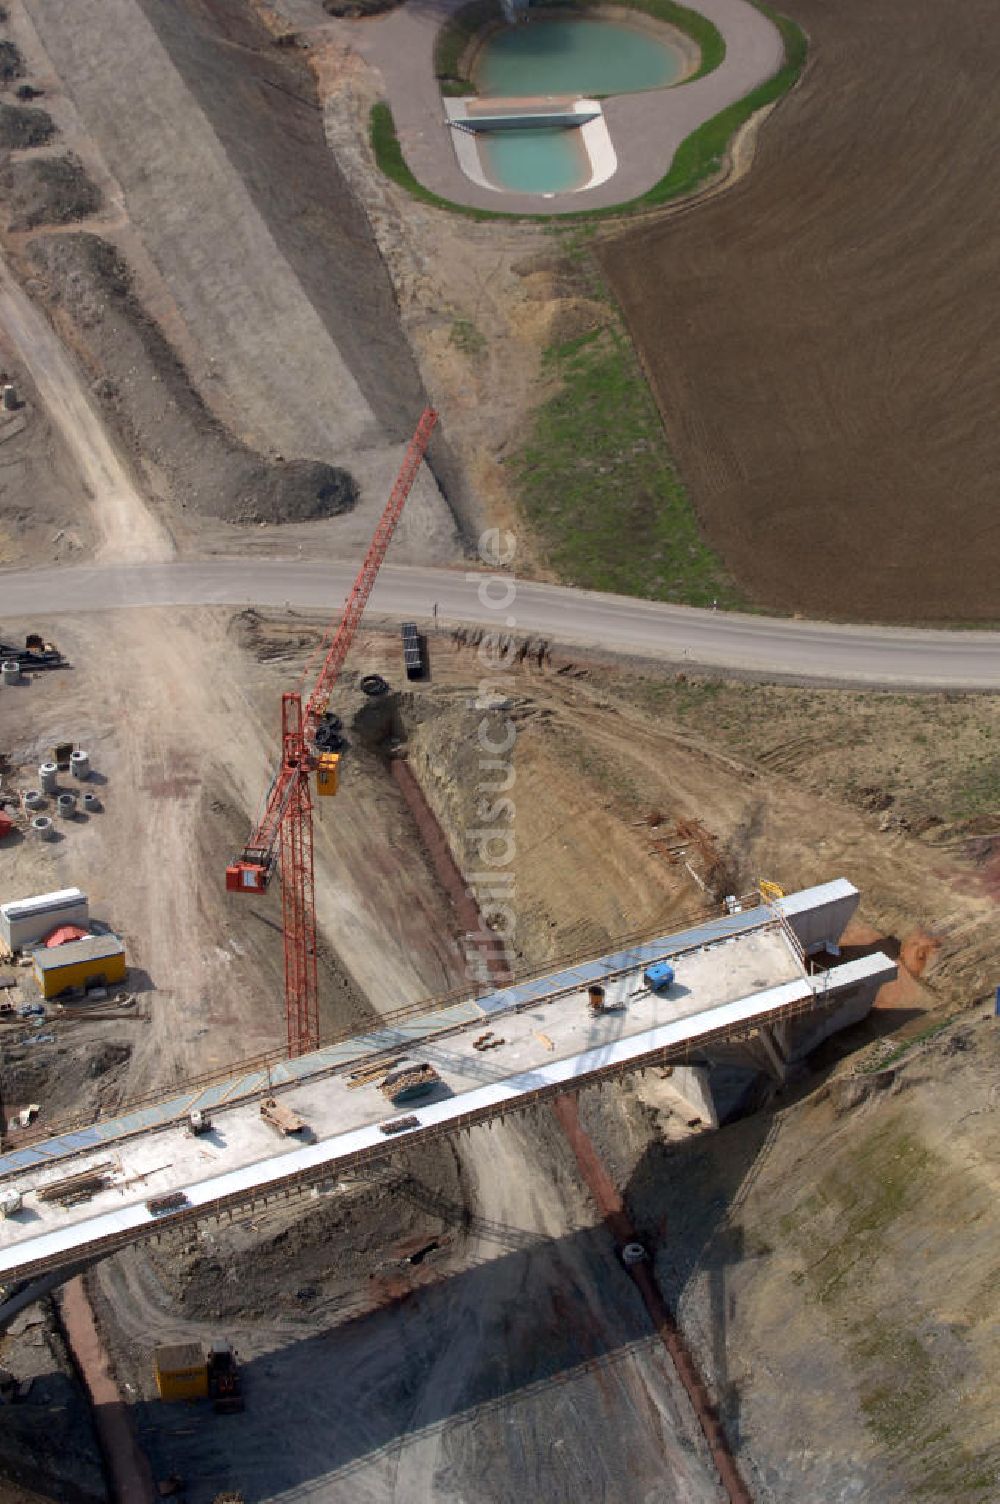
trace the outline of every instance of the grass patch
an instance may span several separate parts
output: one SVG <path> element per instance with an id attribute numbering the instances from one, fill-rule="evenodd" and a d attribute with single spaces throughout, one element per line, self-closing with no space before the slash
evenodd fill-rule
<path id="1" fill-rule="evenodd" d="M 477 220 L 511 216 L 498 216 L 490 211 L 482 211 L 445 200 L 423 186 L 412 173 L 404 158 L 396 133 L 391 109 L 383 102 L 377 102 L 372 108 L 369 119 L 369 141 L 378 166 L 385 175 L 404 189 L 413 197 L 431 206 L 462 214 Z"/>
<path id="2" fill-rule="evenodd" d="M 470 78 L 462 70 L 462 59 L 474 37 L 488 25 L 501 19 L 503 14 L 499 0 L 476 0 L 454 14 L 441 28 L 436 38 L 434 52 L 434 71 L 442 94 L 451 97 L 473 94 L 477 91 Z"/>
<path id="3" fill-rule="evenodd" d="M 994 756 L 990 765 L 982 761 L 986 747 L 995 747 L 1000 737 L 1000 696 L 983 694 L 896 696 L 877 691 L 850 691 L 749 683 L 699 675 L 682 682 L 640 678 L 618 681 L 619 690 L 644 708 L 670 717 L 712 740 L 741 760 L 774 770 L 817 793 L 843 800 L 877 821 L 882 805 L 871 793 L 891 794 L 890 811 L 904 820 L 915 836 L 923 836 L 932 844 L 942 832 L 946 839 L 1000 831 L 1000 773 Z M 984 840 L 984 858 L 991 843 Z"/>
<path id="4" fill-rule="evenodd" d="M 886 1235 L 898 1219 L 917 1205 L 932 1174 L 938 1167 L 926 1147 L 903 1130 L 898 1116 L 837 1157 L 832 1167 L 780 1222 L 781 1236 L 798 1246 L 805 1260 L 805 1277 L 818 1304 L 832 1311 L 851 1298 L 867 1267 L 877 1265 L 884 1252 Z"/>
<path id="5" fill-rule="evenodd" d="M 931 1039 L 945 1031 L 955 1021 L 951 1016 L 934 1023 L 912 1037 L 904 1041 L 886 1055 L 877 1058 L 869 1065 L 863 1066 L 861 1074 L 877 1074 L 897 1063 L 910 1051 L 918 1045 Z"/>
<path id="6" fill-rule="evenodd" d="M 475 94 L 475 85 L 463 69 L 462 63 L 469 46 L 485 27 L 504 18 L 499 0 L 474 0 L 448 20 L 439 32 L 435 43 L 434 69 L 442 94 L 451 97 Z M 698 70 L 692 75 L 692 81 L 711 72 L 720 65 L 725 55 L 725 43 L 717 28 L 704 16 L 672 0 L 615 0 L 622 8 L 635 10 L 672 25 L 695 42 L 699 49 L 700 59 Z M 562 9 L 577 13 L 593 8 L 607 0 L 546 0 L 546 9 Z"/>
<path id="7" fill-rule="evenodd" d="M 778 14 L 758 0 L 753 1 L 780 31 L 784 43 L 785 61 L 780 70 L 767 81 L 702 125 L 682 143 L 666 176 L 644 195 L 619 209 L 632 210 L 659 205 L 689 194 L 721 170 L 730 142 L 737 131 L 759 110 L 775 102 L 795 84 L 805 64 L 807 49 L 806 35 L 793 21 Z"/>
<path id="8" fill-rule="evenodd" d="M 613 324 L 549 349 L 545 359 L 560 388 L 535 412 L 530 440 L 510 463 L 525 516 L 534 530 L 549 564 L 567 581 L 584 587 L 689 604 L 731 606 L 739 604 L 738 594 L 717 556 L 701 540 L 694 513 L 669 456 L 659 414 L 625 331 Z"/>
<path id="9" fill-rule="evenodd" d="M 456 317 L 451 324 L 450 343 L 465 354 L 471 356 L 482 355 L 486 350 L 488 344 L 486 338 L 473 321 L 465 317 Z"/>
<path id="10" fill-rule="evenodd" d="M 863 1325 L 851 1346 L 851 1357 L 861 1371 L 872 1375 L 860 1392 L 861 1409 L 870 1433 L 887 1451 L 905 1459 L 913 1478 L 912 1496 L 917 1499 L 965 1501 L 969 1504 L 994 1498 L 995 1474 L 984 1457 L 973 1455 L 954 1434 L 950 1423 L 941 1424 L 941 1401 L 948 1393 L 947 1377 L 940 1372 L 931 1353 L 912 1331 L 880 1317 L 872 1317 Z"/>
<path id="11" fill-rule="evenodd" d="M 952 1170 L 907 1128 L 906 1116 L 897 1114 L 857 1141 L 839 1145 L 826 1171 L 778 1222 L 779 1245 L 795 1247 L 803 1262 L 802 1278 L 823 1310 L 830 1334 L 839 1333 L 844 1345 L 845 1367 L 871 1438 L 909 1488 L 910 1499 L 984 1504 L 995 1495 L 995 1474 L 987 1457 L 968 1445 L 953 1390 L 961 1363 L 951 1345 L 936 1346 L 933 1335 L 939 1330 L 937 1308 L 914 1297 L 906 1283 L 906 1266 L 892 1267 L 901 1250 L 921 1246 L 921 1212 L 936 1189 L 947 1185 Z M 989 1318 L 990 1305 L 984 1305 L 983 1321 Z"/>

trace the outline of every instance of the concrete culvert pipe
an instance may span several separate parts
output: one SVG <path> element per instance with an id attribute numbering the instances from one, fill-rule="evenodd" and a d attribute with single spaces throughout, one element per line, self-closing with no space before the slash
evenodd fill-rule
<path id="1" fill-rule="evenodd" d="M 58 768 L 55 762 L 43 762 L 39 767 L 39 776 L 43 792 L 51 794 L 55 792 L 58 776 Z"/>
<path id="2" fill-rule="evenodd" d="M 83 795 L 83 808 L 88 813 L 97 813 L 101 808 L 101 803 L 99 798 L 96 794 L 88 792 Z"/>
<path id="3" fill-rule="evenodd" d="M 75 817 L 77 810 L 77 804 L 76 795 L 69 793 L 63 793 L 58 796 L 57 805 L 57 811 L 60 817 L 64 819 L 71 819 Z"/>
<path id="4" fill-rule="evenodd" d="M 48 816 L 40 815 L 34 818 L 31 823 L 32 834 L 37 839 L 43 841 L 52 840 L 55 832 L 52 820 Z"/>
<path id="5" fill-rule="evenodd" d="M 3 660 L 0 664 L 0 674 L 3 684 L 8 685 L 18 684 L 21 678 L 20 663 L 16 660 Z"/>
<path id="6" fill-rule="evenodd" d="M 23 806 L 26 811 L 35 811 L 39 809 L 43 806 L 44 802 L 43 796 L 41 792 L 37 790 L 29 790 L 24 792 L 22 798 Z"/>
<path id="7" fill-rule="evenodd" d="M 82 781 L 89 779 L 91 771 L 89 755 L 86 751 L 79 749 L 73 751 L 70 756 L 70 769 L 73 776 Z"/>

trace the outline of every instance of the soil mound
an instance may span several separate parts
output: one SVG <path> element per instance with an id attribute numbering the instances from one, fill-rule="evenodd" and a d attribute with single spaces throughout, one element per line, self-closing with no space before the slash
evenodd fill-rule
<path id="1" fill-rule="evenodd" d="M 45 144 L 55 133 L 54 123 L 45 111 L 37 108 L 0 103 L 0 148 L 7 150 L 31 148 Z"/>
<path id="2" fill-rule="evenodd" d="M 398 7 L 402 0 L 323 0 L 323 9 L 330 16 L 355 19 L 387 12 Z"/>
<path id="3" fill-rule="evenodd" d="M 93 362 L 101 371 L 93 390 L 133 451 L 152 459 L 167 477 L 179 505 L 229 522 L 246 524 L 296 522 L 337 516 L 354 508 L 360 492 L 350 472 L 314 459 L 271 460 L 235 440 L 204 405 L 171 345 L 134 296 L 130 268 L 115 248 L 95 235 L 80 233 L 32 240 L 28 253 L 47 279 L 50 298 L 61 306 L 81 332 Z"/>
<path id="4" fill-rule="evenodd" d="M 187 1319 L 230 1320 L 273 1315 L 313 1317 L 330 1309 L 380 1304 L 383 1298 L 399 1297 L 410 1286 L 410 1270 L 420 1269 L 419 1281 L 436 1276 L 445 1261 L 462 1245 L 468 1219 L 460 1161 L 453 1145 L 446 1143 L 419 1145 L 367 1179 L 348 1180 L 322 1191 L 319 1198 L 258 1211 L 251 1220 L 234 1224 L 209 1237 L 182 1232 L 167 1236 L 151 1258 L 159 1278 Z"/>
<path id="5" fill-rule="evenodd" d="M 276 464 L 247 457 L 244 474 L 238 485 L 227 513 L 227 520 L 246 523 L 307 521 L 340 515 L 352 509 L 358 498 L 358 487 L 348 472 L 319 461 L 300 460 Z"/>
<path id="6" fill-rule="evenodd" d="M 7 83 L 22 76 L 24 72 L 24 65 L 22 57 L 17 47 L 11 41 L 3 40 L 0 44 L 0 83 Z"/>
<path id="7" fill-rule="evenodd" d="M 0 179 L 0 185 L 7 199 L 10 216 L 10 229 L 25 230 L 45 224 L 67 224 L 84 218 L 100 209 L 102 201 L 100 191 L 88 176 L 80 161 L 72 155 L 60 157 L 13 161 L 7 164 Z"/>
<path id="8" fill-rule="evenodd" d="M 100 1110 L 114 1110 L 120 1102 L 132 1049 L 126 1042 L 63 1036 L 43 1049 L 34 1047 L 29 1033 L 22 1040 L 5 1047 L 4 1099 L 8 1109 L 19 1109 L 35 1101 L 42 1106 L 45 1121 L 49 1124 L 86 1118 Z"/>

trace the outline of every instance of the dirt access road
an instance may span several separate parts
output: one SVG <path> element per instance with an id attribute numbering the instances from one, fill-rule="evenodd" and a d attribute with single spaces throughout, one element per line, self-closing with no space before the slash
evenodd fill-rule
<path id="1" fill-rule="evenodd" d="M 489 629 L 544 636 L 551 641 L 667 660 L 691 668 L 730 671 L 764 678 L 900 689 L 1000 690 L 1000 635 L 983 632 L 958 632 L 831 625 L 680 607 L 514 579 L 491 584 L 485 573 L 385 565 L 371 601 L 372 612 L 449 623 L 473 623 Z M 214 560 L 207 562 L 184 560 L 159 567 L 92 567 L 0 573 L 5 602 L 12 615 L 54 618 L 68 612 L 104 611 L 109 607 L 236 605 L 282 606 L 331 612 L 345 597 L 355 574 L 352 565 L 283 559 Z M 502 610 L 492 603 L 508 598 L 510 603 Z"/>
<path id="2" fill-rule="evenodd" d="M 174 551 L 167 531 L 153 518 L 103 428 L 81 380 L 80 373 L 43 314 L 18 285 L 5 259 L 0 255 L 0 326 L 29 369 L 40 399 L 72 455 L 84 493 L 97 504 L 94 509 L 101 533 L 96 558 L 118 562 L 159 560 L 171 557 Z"/>
<path id="3" fill-rule="evenodd" d="M 981 189 L 992 177 L 1000 143 L 1000 116 L 988 106 L 999 85 L 996 49 L 984 45 L 995 12 L 985 0 L 947 12 L 932 0 L 890 0 L 875 11 L 861 1 L 790 0 L 785 8 L 810 37 L 810 61 L 803 81 L 763 128 L 752 171 L 729 191 L 692 211 L 628 228 L 598 252 L 651 378 L 675 457 L 708 538 L 754 603 L 838 620 L 995 622 L 1000 548 L 994 497 L 1000 442 L 991 396 L 1000 350 L 1000 303 L 995 296 L 1000 198 Z"/>

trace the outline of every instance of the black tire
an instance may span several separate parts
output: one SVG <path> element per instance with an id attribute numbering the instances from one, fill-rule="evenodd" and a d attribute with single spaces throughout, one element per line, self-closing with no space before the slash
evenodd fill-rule
<path id="1" fill-rule="evenodd" d="M 345 745 L 345 739 L 341 730 L 341 722 L 338 716 L 331 719 L 337 724 L 332 724 L 328 721 L 321 722 L 316 731 L 315 740 L 316 747 L 321 750 L 338 751 Z"/>
<path id="2" fill-rule="evenodd" d="M 389 686 L 387 682 L 381 675 L 371 674 L 362 677 L 360 681 L 360 687 L 363 693 L 372 697 L 384 695 L 388 692 Z"/>

